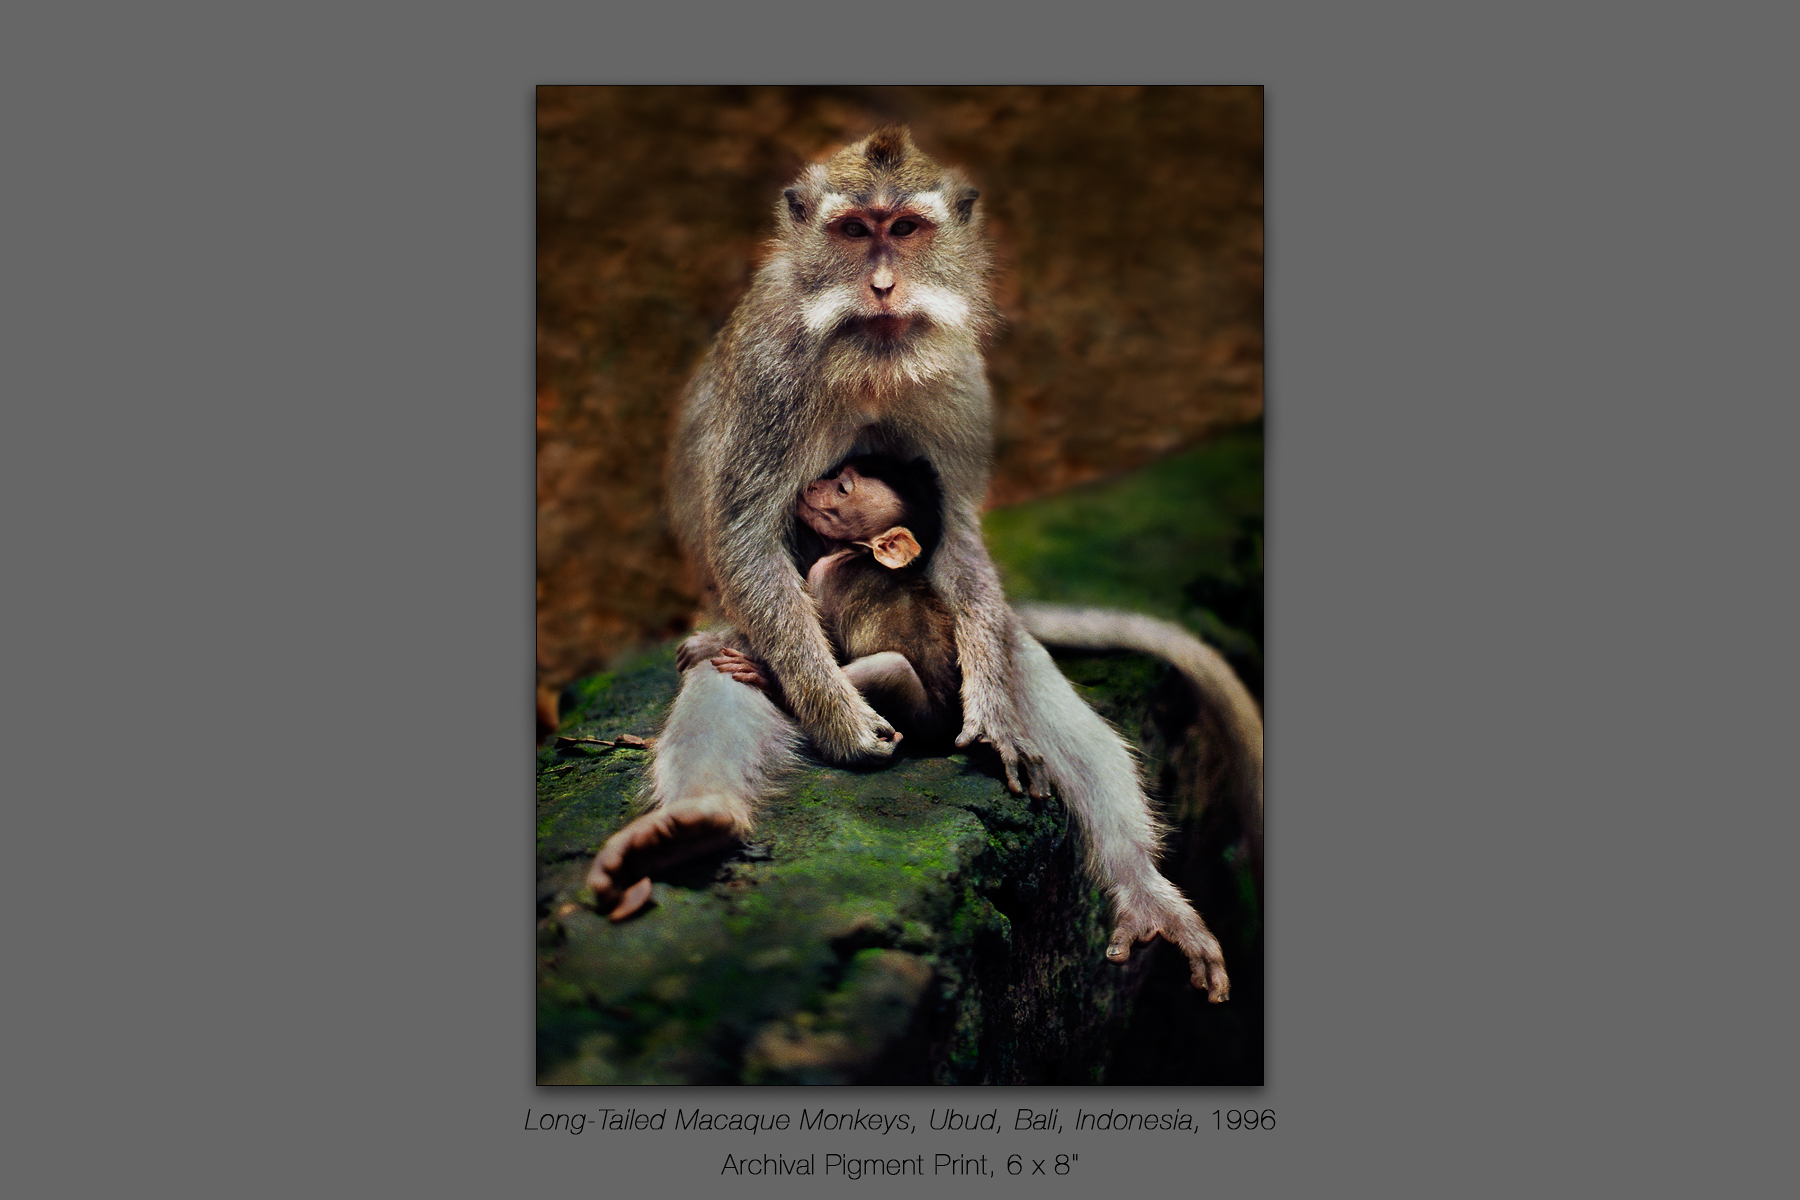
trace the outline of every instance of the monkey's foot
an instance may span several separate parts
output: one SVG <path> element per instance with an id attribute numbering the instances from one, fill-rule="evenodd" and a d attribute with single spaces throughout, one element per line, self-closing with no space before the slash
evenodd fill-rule
<path id="1" fill-rule="evenodd" d="M 730 845 L 742 831 L 734 805 L 722 797 L 705 797 L 674 807 L 659 808 L 632 821 L 606 842 L 591 865 L 586 884 L 594 892 L 597 907 L 616 921 L 624 919 L 640 909 L 650 896 L 649 874 Z"/>
<path id="2" fill-rule="evenodd" d="M 756 662 L 737 650 L 727 647 L 722 649 L 710 661 L 720 672 L 741 683 L 767 691 L 768 683 Z"/>
<path id="3" fill-rule="evenodd" d="M 1191 983 L 1206 992 L 1210 1003 L 1220 1003 L 1229 997 L 1229 982 L 1220 945 L 1200 917 L 1178 894 L 1171 896 L 1148 896 L 1133 905 L 1119 899 L 1117 921 L 1106 951 L 1108 960 L 1121 964 L 1128 961 L 1133 943 L 1149 941 L 1159 934 L 1176 945 L 1189 958 Z"/>
<path id="4" fill-rule="evenodd" d="M 727 647 L 722 635 L 710 632 L 697 632 L 684 641 L 677 651 L 676 661 L 678 670 L 684 672 L 718 654 Z"/>

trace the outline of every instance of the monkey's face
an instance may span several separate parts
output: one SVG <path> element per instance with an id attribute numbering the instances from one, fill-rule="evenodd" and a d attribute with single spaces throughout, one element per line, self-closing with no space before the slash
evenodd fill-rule
<path id="1" fill-rule="evenodd" d="M 904 336 L 918 323 L 940 313 L 928 286 L 921 287 L 924 265 L 938 226 L 921 209 L 927 208 L 910 196 L 890 207 L 851 201 L 823 225 L 841 282 L 839 288 L 849 321 L 877 340 L 894 341 Z"/>
<path id="2" fill-rule="evenodd" d="M 903 129 L 882 130 L 808 170 L 784 195 L 781 255 L 789 278 L 803 294 L 802 315 L 808 333 L 853 339 L 877 349 L 922 341 L 937 331 L 980 335 L 992 317 L 985 289 L 987 254 L 975 217 L 976 190 L 916 149 Z"/>
<path id="3" fill-rule="evenodd" d="M 833 474 L 809 484 L 803 490 L 797 506 L 797 516 L 821 536 L 839 542 L 867 541 L 903 522 L 905 506 L 899 494 L 886 482 L 860 473 L 854 466 L 846 465 Z"/>

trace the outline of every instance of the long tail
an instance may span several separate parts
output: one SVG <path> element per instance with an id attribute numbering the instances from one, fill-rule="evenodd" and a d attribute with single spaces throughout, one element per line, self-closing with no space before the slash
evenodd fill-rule
<path id="1" fill-rule="evenodd" d="M 1142 615 L 1112 610 L 1035 604 L 1019 606 L 1016 611 L 1025 629 L 1042 643 L 1074 649 L 1136 651 L 1160 658 L 1174 666 L 1193 687 L 1202 705 L 1216 714 L 1233 742 L 1230 756 L 1236 777 L 1231 788 L 1259 881 L 1262 871 L 1263 837 L 1263 723 L 1258 705 L 1221 654 L 1175 624 Z"/>

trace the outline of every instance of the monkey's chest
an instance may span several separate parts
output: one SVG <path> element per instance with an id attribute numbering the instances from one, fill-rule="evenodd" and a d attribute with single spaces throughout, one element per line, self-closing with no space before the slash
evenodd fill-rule
<path id="1" fill-rule="evenodd" d="M 925 448 L 907 430 L 908 405 L 903 401 L 870 401 L 868 405 L 859 407 L 851 424 L 845 457 L 873 455 L 906 460 L 920 455 Z"/>

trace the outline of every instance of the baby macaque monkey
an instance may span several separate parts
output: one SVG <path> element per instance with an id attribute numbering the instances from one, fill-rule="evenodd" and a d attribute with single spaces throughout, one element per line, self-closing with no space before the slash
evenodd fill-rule
<path id="1" fill-rule="evenodd" d="M 804 488 L 797 504 L 797 516 L 820 543 L 803 547 L 801 563 L 817 554 L 807 570 L 806 583 L 838 662 L 869 703 L 903 735 L 933 745 L 947 743 L 961 727 L 961 675 L 956 655 L 954 618 L 925 573 L 941 533 L 940 498 L 935 471 L 922 459 L 911 463 L 875 456 L 860 456 Z M 755 661 L 728 647 L 710 661 L 726 675 L 779 696 L 779 686 Z"/>

